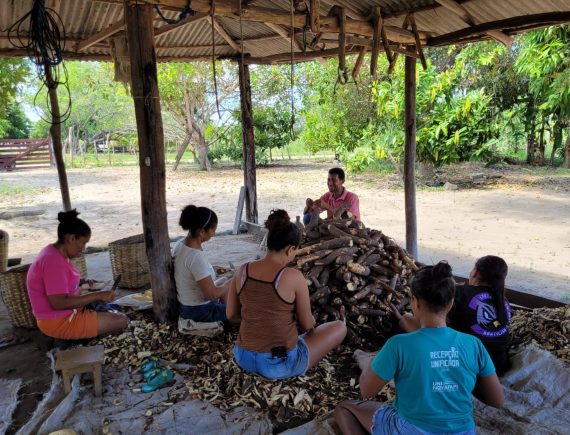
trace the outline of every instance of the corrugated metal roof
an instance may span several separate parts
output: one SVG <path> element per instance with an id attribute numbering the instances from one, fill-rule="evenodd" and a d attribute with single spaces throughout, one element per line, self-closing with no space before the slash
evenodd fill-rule
<path id="1" fill-rule="evenodd" d="M 104 39 L 82 50 L 78 49 L 80 43 L 87 40 L 112 25 L 116 25 L 119 33 L 125 31 L 119 27 L 123 17 L 123 0 L 47 0 L 45 5 L 55 9 L 61 16 L 67 40 L 65 47 L 67 58 L 79 57 L 102 59 L 111 55 L 108 42 Z M 470 26 L 453 12 L 438 5 L 435 0 L 321 0 L 320 16 L 326 16 L 334 4 L 346 8 L 348 19 L 362 20 L 370 16 L 375 6 L 379 6 L 388 26 L 401 27 L 406 13 L 413 11 L 418 28 L 422 32 L 428 32 L 427 36 L 440 36 L 466 29 Z M 246 13 L 241 23 L 235 15 L 229 16 L 216 15 L 216 20 L 223 31 L 215 33 L 216 57 L 238 56 L 242 37 L 246 54 L 258 60 L 268 56 L 282 55 L 287 58 L 291 48 L 289 36 L 291 29 L 287 21 L 281 23 L 279 32 L 262 22 L 248 21 Z M 157 52 L 158 58 L 171 58 L 189 59 L 211 56 L 212 28 L 208 16 L 180 26 L 156 37 Z M 480 23 L 487 23 L 519 16 L 561 12 L 570 17 L 570 0 L 456 0 Z M 23 51 L 15 51 L 7 37 L 7 29 L 18 19 L 30 10 L 33 0 L 0 0 L 0 55 L 23 55 Z M 290 0 L 259 0 L 250 3 L 250 8 L 266 8 L 280 11 L 286 18 L 290 12 Z M 337 33 L 323 35 L 327 49 L 336 47 Z M 297 29 L 295 50 L 298 54 L 303 48 L 303 29 Z M 178 12 L 162 6 L 162 13 L 169 19 L 176 19 Z M 157 16 L 154 29 L 170 28 Z M 305 29 L 305 40 L 309 43 L 317 36 Z M 466 40 L 488 37 L 483 34 L 463 36 Z M 226 0 L 217 0 L 217 6 Z M 507 32 L 517 30 L 506 27 Z M 232 41 L 227 41 L 228 34 Z"/>

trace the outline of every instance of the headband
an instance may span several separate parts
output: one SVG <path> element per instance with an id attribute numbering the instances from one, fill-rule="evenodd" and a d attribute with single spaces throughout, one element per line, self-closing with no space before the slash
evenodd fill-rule
<path id="1" fill-rule="evenodd" d="M 212 215 L 212 211 L 210 210 L 209 209 L 209 214 L 208 218 L 204 224 L 203 223 L 202 229 L 206 228 L 206 227 L 209 223 L 211 219 Z"/>

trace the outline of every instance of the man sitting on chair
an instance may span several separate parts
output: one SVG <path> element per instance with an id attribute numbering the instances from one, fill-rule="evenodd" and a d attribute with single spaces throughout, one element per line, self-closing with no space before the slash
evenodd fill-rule
<path id="1" fill-rule="evenodd" d="M 356 220 L 360 220 L 359 199 L 357 195 L 349 191 L 344 187 L 345 177 L 345 173 L 343 169 L 335 167 L 328 171 L 327 185 L 329 191 L 322 195 L 318 200 L 314 201 L 310 198 L 307 198 L 304 211 L 303 222 L 306 226 L 310 221 L 311 218 L 314 213 L 320 214 L 323 210 L 327 212 L 327 217 L 332 217 L 335 212 L 341 207 L 346 206 L 348 210 Z"/>

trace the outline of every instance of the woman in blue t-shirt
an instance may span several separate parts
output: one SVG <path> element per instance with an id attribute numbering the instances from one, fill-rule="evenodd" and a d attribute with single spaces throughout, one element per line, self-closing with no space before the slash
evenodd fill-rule
<path id="1" fill-rule="evenodd" d="M 490 355 L 498 375 L 501 376 L 509 370 L 510 366 L 508 351 L 510 343 L 509 323 L 511 316 L 511 308 L 505 296 L 505 282 L 509 267 L 501 257 L 488 255 L 478 259 L 469 276 L 468 285 L 457 285 L 454 300 L 454 304 L 448 315 L 447 322 L 448 326 L 458 331 L 473 335 L 480 339 Z M 417 320 L 411 314 L 407 313 L 402 316 L 395 307 L 392 307 L 393 314 L 399 321 L 400 327 L 408 333 L 417 330 L 420 326 Z"/>
<path id="2" fill-rule="evenodd" d="M 441 262 L 436 265 L 424 267 L 416 273 L 411 284 L 412 294 L 412 310 L 421 327 L 417 331 L 398 335 L 389 339 L 377 355 L 363 371 L 360 378 L 361 396 L 366 399 L 373 398 L 391 379 L 395 381 L 396 397 L 392 405 L 369 401 L 362 402 L 348 401 L 340 403 L 335 410 L 335 419 L 344 434 L 434 434 L 438 433 L 457 434 L 475 434 L 471 396 L 476 387 L 481 399 L 490 406 L 501 407 L 504 401 L 503 391 L 497 377 L 493 363 L 480 340 L 474 336 L 458 332 L 446 326 L 446 317 L 453 304 L 455 289 L 451 268 L 447 263 Z"/>

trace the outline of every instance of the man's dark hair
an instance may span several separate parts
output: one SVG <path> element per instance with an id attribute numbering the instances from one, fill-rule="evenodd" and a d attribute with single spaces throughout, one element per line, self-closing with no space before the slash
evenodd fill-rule
<path id="1" fill-rule="evenodd" d="M 345 179 L 345 173 L 343 169 L 336 167 L 332 168 L 327 172 L 331 175 L 336 174 L 341 181 L 344 181 Z"/>

